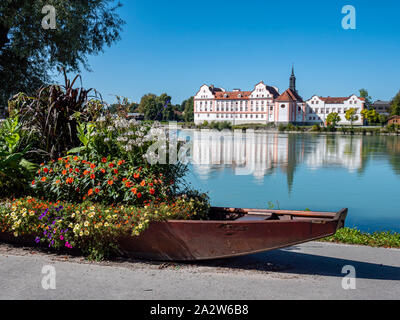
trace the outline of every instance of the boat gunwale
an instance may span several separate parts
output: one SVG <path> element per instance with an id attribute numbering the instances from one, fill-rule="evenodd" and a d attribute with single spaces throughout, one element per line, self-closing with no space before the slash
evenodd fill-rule
<path id="1" fill-rule="evenodd" d="M 348 209 L 344 208 L 336 212 L 313 212 L 305 211 L 306 215 L 302 216 L 299 211 L 293 211 L 296 214 L 292 214 L 292 216 L 299 217 L 299 219 L 295 220 L 248 220 L 244 221 L 232 220 L 171 220 L 152 222 L 155 223 L 194 224 L 213 224 L 217 223 L 222 224 L 245 224 L 288 223 L 323 223 L 338 222 L 346 217 Z M 280 212 L 285 212 L 279 215 L 291 215 L 290 213 L 291 211 L 283 210 L 277 210 Z M 265 213 L 276 213 L 276 210 L 264 210 Z M 258 209 L 236 209 L 239 210 L 250 210 L 255 213 L 252 215 L 256 215 L 255 211 L 253 211 Z M 211 209 L 216 209 L 222 211 L 223 208 L 215 207 Z M 308 219 L 306 220 L 301 220 L 301 217 Z M 228 212 L 229 213 L 235 213 L 235 211 Z M 248 213 L 244 213 L 245 216 Z M 230 210 L 233 208 L 228 208 Z"/>

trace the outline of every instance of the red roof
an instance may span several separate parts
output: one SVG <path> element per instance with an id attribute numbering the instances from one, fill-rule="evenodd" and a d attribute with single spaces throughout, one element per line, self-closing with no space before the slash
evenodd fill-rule
<path id="1" fill-rule="evenodd" d="M 248 99 L 252 92 L 250 91 L 235 91 L 231 92 L 216 92 L 215 95 L 215 99 L 222 100 L 230 100 L 232 99 L 237 100 L 244 99 Z M 241 97 L 238 96 L 241 95 Z"/>
<path id="2" fill-rule="evenodd" d="M 348 100 L 352 97 L 351 96 L 349 97 L 318 97 L 322 100 L 327 104 L 340 104 L 344 103 L 344 101 Z M 362 98 L 358 97 L 359 100 L 365 101 L 365 98 Z"/>
<path id="3" fill-rule="evenodd" d="M 277 101 L 296 101 L 303 102 L 303 100 L 296 92 L 291 90 L 292 89 L 287 89 L 286 91 L 279 96 L 276 100 Z"/>

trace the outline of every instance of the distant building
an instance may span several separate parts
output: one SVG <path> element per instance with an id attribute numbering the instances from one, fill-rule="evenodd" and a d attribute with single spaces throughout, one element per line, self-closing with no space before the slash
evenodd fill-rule
<path id="1" fill-rule="evenodd" d="M 292 74 L 290 80 L 290 88 L 282 94 L 279 93 L 279 88 L 267 85 L 263 82 L 257 83 L 252 91 L 243 91 L 239 88 L 229 92 L 222 88 L 217 88 L 213 86 L 203 85 L 194 98 L 194 118 L 196 125 L 206 121 L 210 122 L 215 121 L 227 121 L 234 124 L 255 123 L 265 124 L 268 123 L 281 123 L 302 122 L 305 118 L 304 114 L 305 104 L 302 99 L 298 94 L 295 85 L 296 78 L 292 69 Z"/>
<path id="2" fill-rule="evenodd" d="M 132 119 L 139 121 L 145 120 L 144 119 L 144 114 L 138 113 L 128 113 L 127 115 L 127 119 L 131 120 Z"/>
<path id="3" fill-rule="evenodd" d="M 396 125 L 400 125 L 400 117 L 399 115 L 395 115 L 391 117 L 388 120 L 388 125 L 394 124 Z"/>
<path id="4" fill-rule="evenodd" d="M 391 102 L 389 101 L 385 101 L 377 100 L 377 101 L 373 103 L 371 107 L 378 113 L 382 115 L 389 116 L 390 114 L 390 110 Z"/>
<path id="5" fill-rule="evenodd" d="M 277 87 L 267 85 L 261 82 L 256 85 L 252 91 L 243 91 L 239 89 L 235 89 L 229 92 L 222 88 L 217 88 L 213 86 L 203 85 L 194 97 L 194 120 L 196 124 L 200 124 L 205 121 L 209 122 L 218 121 L 227 121 L 233 124 L 247 124 L 254 123 L 265 124 L 269 123 L 284 124 L 292 123 L 297 124 L 325 124 L 327 115 L 332 112 L 338 112 L 342 120 L 339 124 L 351 124 L 345 118 L 345 112 L 350 108 L 355 108 L 359 119 L 354 124 L 362 125 L 363 123 L 361 112 L 364 108 L 365 103 L 365 99 L 353 95 L 349 97 L 326 97 L 313 96 L 309 101 L 304 101 L 296 89 L 296 79 L 293 67 L 289 83 L 289 89 L 280 94 Z"/>
<path id="6" fill-rule="evenodd" d="M 365 99 L 354 95 L 347 97 L 321 97 L 315 95 L 310 99 L 306 101 L 307 107 L 307 117 L 306 122 L 309 123 L 322 124 L 326 124 L 327 116 L 331 113 L 338 113 L 341 119 L 341 121 L 337 124 L 342 125 L 349 125 L 350 121 L 346 120 L 345 116 L 347 109 L 354 108 L 358 117 L 357 121 L 353 122 L 353 124 L 358 125 L 363 125 L 363 121 L 362 117 L 361 112 L 365 107 Z"/>

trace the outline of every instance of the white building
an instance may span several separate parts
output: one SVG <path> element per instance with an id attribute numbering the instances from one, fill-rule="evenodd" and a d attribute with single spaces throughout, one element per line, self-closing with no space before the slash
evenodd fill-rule
<path id="1" fill-rule="evenodd" d="M 363 119 L 361 113 L 365 106 L 365 99 L 352 95 L 349 97 L 321 97 L 315 95 L 310 99 L 306 101 L 307 109 L 306 122 L 310 124 L 325 124 L 327 116 L 331 113 L 338 113 L 341 119 L 341 121 L 337 124 L 342 125 L 350 125 L 350 121 L 346 120 L 345 115 L 347 110 L 351 108 L 355 108 L 358 120 L 353 123 L 355 125 L 363 125 Z"/>
<path id="2" fill-rule="evenodd" d="M 345 111 L 352 107 L 356 109 L 359 119 L 355 124 L 362 124 L 361 111 L 364 107 L 365 100 L 354 95 L 346 98 L 334 98 L 330 97 L 326 98 L 314 96 L 309 100 L 305 102 L 296 90 L 296 79 L 293 68 L 290 80 L 290 88 L 281 94 L 278 88 L 264 84 L 264 82 L 258 83 L 252 91 L 243 91 L 239 89 L 235 89 L 229 92 L 222 88 L 217 88 L 213 86 L 203 85 L 194 97 L 194 123 L 201 124 L 206 121 L 209 123 L 215 121 L 227 121 L 233 124 L 245 124 L 256 123 L 263 124 L 272 123 L 325 124 L 327 115 L 332 112 L 338 112 L 342 119 L 341 124 L 350 124 L 344 117 Z"/>

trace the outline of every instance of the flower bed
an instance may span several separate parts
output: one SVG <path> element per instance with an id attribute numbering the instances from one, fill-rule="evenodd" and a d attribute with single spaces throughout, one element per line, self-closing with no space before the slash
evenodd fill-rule
<path id="1" fill-rule="evenodd" d="M 67 81 L 65 86 L 52 85 L 39 90 L 34 97 L 22 93 L 15 96 L 9 103 L 10 118 L 0 126 L 0 187 L 5 191 L 1 198 L 18 198 L 0 202 L 0 233 L 18 239 L 26 239 L 37 245 L 44 245 L 57 250 L 79 250 L 92 259 L 101 259 L 118 250 L 118 238 L 127 235 L 136 237 L 154 221 L 164 221 L 170 219 L 207 219 L 209 206 L 208 197 L 186 187 L 183 178 L 187 170 L 186 165 L 176 161 L 177 155 L 171 155 L 170 150 L 176 151 L 179 142 L 172 140 L 159 122 L 147 123 L 126 119 L 124 110 L 127 105 L 120 105 L 121 112 L 118 116 L 110 114 L 106 105 L 102 101 L 90 99 L 85 90 L 72 88 L 73 81 Z"/>
<path id="2" fill-rule="evenodd" d="M 198 219 L 207 214 L 208 206 L 198 199 L 181 196 L 171 203 L 163 203 L 150 202 L 142 207 L 121 205 L 117 206 L 111 205 L 105 205 L 87 202 L 80 204 L 74 204 L 63 202 L 51 202 L 29 197 L 6 202 L 0 205 L 0 233 L 12 235 L 16 238 L 32 238 L 32 244 L 43 245 L 56 249 L 78 249 L 90 258 L 100 260 L 118 250 L 118 239 L 123 236 L 139 236 L 141 232 L 148 228 L 150 223 L 154 221 Z"/>

